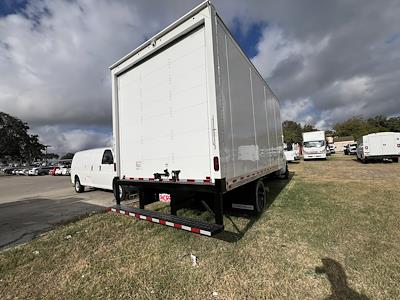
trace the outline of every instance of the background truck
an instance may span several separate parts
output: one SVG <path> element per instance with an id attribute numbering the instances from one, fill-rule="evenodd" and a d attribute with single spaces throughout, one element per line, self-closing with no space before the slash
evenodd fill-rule
<path id="1" fill-rule="evenodd" d="M 392 132 L 381 132 L 379 133 L 374 133 L 366 135 L 362 137 L 358 140 L 357 153 L 357 158 L 365 163 L 369 160 L 375 160 L 390 159 L 394 162 L 398 162 L 400 155 L 400 133 Z"/>
<path id="2" fill-rule="evenodd" d="M 307 132 L 303 133 L 303 158 L 304 160 L 315 159 L 326 159 L 326 149 L 325 132 L 323 131 L 315 131 L 311 132 Z"/>
<path id="3" fill-rule="evenodd" d="M 111 66 L 113 97 L 113 131 L 117 177 L 114 181 L 115 191 L 121 186 L 136 188 L 139 192 L 139 208 L 122 207 L 117 196 L 117 205 L 112 211 L 130 215 L 145 220 L 207 235 L 211 235 L 223 229 L 223 212 L 227 207 L 226 195 L 236 189 L 247 190 L 246 198 L 237 198 L 231 206 L 261 212 L 266 204 L 266 188 L 263 180 L 270 174 L 288 174 L 286 162 L 284 158 L 280 109 L 278 99 L 236 42 L 212 5 L 207 0 Z M 177 211 L 189 202 L 201 204 L 215 216 L 215 225 L 177 216 Z M 161 196 L 165 200 L 167 194 L 170 201 L 170 215 L 148 210 L 144 206 L 159 200 Z"/>

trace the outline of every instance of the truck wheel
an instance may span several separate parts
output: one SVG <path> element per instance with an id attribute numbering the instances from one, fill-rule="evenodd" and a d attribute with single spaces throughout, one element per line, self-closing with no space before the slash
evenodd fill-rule
<path id="1" fill-rule="evenodd" d="M 392 158 L 392 160 L 394 163 L 398 163 L 399 161 L 399 157 L 394 157 L 396 158 Z"/>
<path id="2" fill-rule="evenodd" d="M 126 190 L 126 189 L 121 186 L 119 186 L 119 196 L 121 201 L 126 199 L 127 198 L 127 194 L 128 194 Z M 115 189 L 114 192 L 114 198 L 116 194 L 116 193 Z"/>
<path id="3" fill-rule="evenodd" d="M 75 178 L 75 182 L 74 187 L 75 185 L 75 191 L 78 193 L 82 193 L 84 191 L 84 187 L 85 186 L 81 185 L 79 178 L 79 177 L 76 176 Z"/>
<path id="4" fill-rule="evenodd" d="M 266 189 L 262 180 L 260 178 L 255 185 L 254 196 L 254 211 L 257 213 L 261 213 L 264 209 L 266 205 L 266 197 L 267 199 Z"/>
<path id="5" fill-rule="evenodd" d="M 286 170 L 284 175 L 284 179 L 289 179 L 289 169 L 287 163 L 286 166 Z"/>

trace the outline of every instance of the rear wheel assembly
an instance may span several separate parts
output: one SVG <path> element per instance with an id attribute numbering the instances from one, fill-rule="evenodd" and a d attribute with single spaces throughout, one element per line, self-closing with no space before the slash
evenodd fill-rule
<path id="1" fill-rule="evenodd" d="M 261 179 L 257 181 L 257 182 L 254 186 L 253 194 L 254 200 L 254 210 L 256 213 L 260 213 L 265 209 L 266 203 L 267 194 L 265 186 L 262 180 L 263 179 Z"/>

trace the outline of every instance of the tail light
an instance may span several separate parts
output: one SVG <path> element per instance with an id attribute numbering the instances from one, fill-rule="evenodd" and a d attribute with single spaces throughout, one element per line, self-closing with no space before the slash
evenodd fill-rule
<path id="1" fill-rule="evenodd" d="M 216 155 L 213 159 L 214 169 L 215 171 L 219 171 L 219 159 Z"/>
<path id="2" fill-rule="evenodd" d="M 400 144 L 396 144 L 398 145 L 396 146 L 400 148 Z"/>

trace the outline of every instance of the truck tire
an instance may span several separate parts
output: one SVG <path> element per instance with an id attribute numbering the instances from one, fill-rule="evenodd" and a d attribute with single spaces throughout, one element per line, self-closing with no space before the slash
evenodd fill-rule
<path id="1" fill-rule="evenodd" d="M 265 209 L 266 203 L 267 194 L 265 186 L 262 179 L 261 180 L 260 178 L 254 186 L 254 210 L 257 214 L 262 212 Z"/>
<path id="2" fill-rule="evenodd" d="M 284 179 L 289 179 L 289 169 L 287 163 L 286 166 L 286 170 L 284 175 Z"/>
<path id="3" fill-rule="evenodd" d="M 125 188 L 123 188 L 120 184 L 119 187 L 119 193 L 120 199 L 121 201 L 126 199 L 128 194 Z M 116 192 L 114 189 L 113 193 L 114 191 L 114 196 L 116 199 Z"/>
<path id="4" fill-rule="evenodd" d="M 394 157 L 396 158 L 392 158 L 392 160 L 394 163 L 398 163 L 399 161 L 399 157 Z"/>
<path id="5" fill-rule="evenodd" d="M 80 193 L 84 192 L 84 186 L 82 185 L 81 184 L 78 176 L 76 176 L 75 179 L 74 188 L 75 186 L 75 192 Z"/>

